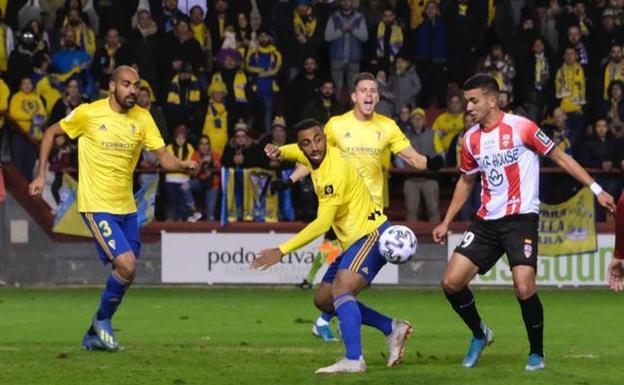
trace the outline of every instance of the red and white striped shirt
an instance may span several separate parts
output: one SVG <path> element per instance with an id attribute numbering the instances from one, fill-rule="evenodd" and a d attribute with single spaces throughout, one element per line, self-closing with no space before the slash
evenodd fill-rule
<path id="1" fill-rule="evenodd" d="M 482 188 L 481 195 L 481 206 L 477 213 L 480 218 L 487 220 L 497 219 L 509 215 L 531 213 L 539 213 L 539 154 L 546 155 L 554 146 L 554 142 L 534 123 L 526 118 L 501 112 L 499 119 L 494 126 L 483 128 L 479 125 L 474 126 L 465 133 L 461 149 L 460 170 L 467 175 L 480 171 Z"/>

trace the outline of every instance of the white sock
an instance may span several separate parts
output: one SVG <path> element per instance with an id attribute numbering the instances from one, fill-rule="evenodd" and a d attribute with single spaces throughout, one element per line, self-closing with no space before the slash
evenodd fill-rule
<path id="1" fill-rule="evenodd" d="M 321 317 L 319 317 L 316 321 L 316 326 L 320 327 L 329 325 L 330 324 Z"/>

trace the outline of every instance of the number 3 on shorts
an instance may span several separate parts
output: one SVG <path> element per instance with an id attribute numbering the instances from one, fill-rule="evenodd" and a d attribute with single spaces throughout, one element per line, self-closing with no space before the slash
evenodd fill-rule
<path id="1" fill-rule="evenodd" d="M 465 248 L 469 246 L 474 239 L 475 235 L 473 232 L 467 231 L 461 241 L 460 247 Z"/>
<path id="2" fill-rule="evenodd" d="M 112 233 L 112 231 L 107 221 L 105 220 L 103 220 L 98 223 L 99 228 L 102 230 L 102 235 L 105 237 L 109 237 Z"/>

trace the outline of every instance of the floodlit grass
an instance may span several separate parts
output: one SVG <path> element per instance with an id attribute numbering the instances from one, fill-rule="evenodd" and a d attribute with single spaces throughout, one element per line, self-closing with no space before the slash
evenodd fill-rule
<path id="1" fill-rule="evenodd" d="M 372 289 L 361 295 L 362 301 L 384 313 L 411 321 L 415 327 L 402 364 L 394 368 L 385 368 L 385 342 L 380 332 L 363 327 L 364 354 L 369 368 L 366 374 L 320 377 L 313 374 L 316 368 L 330 364 L 343 353 L 342 343 L 325 343 L 310 336 L 311 322 L 318 315 L 312 304 L 312 292 L 288 289 L 230 288 L 224 289 L 132 288 L 114 320 L 118 339 L 127 350 L 116 353 L 84 351 L 79 346 L 99 300 L 99 289 L 0 289 L 0 384 L 112 384 L 250 384 L 407 384 L 464 385 L 513 384 L 584 385 L 621 383 L 621 367 L 624 354 L 624 297 L 604 290 L 543 290 L 540 295 L 545 306 L 547 370 L 539 373 L 524 372 L 528 344 L 518 305 L 511 290 L 475 290 L 478 305 L 483 318 L 495 333 L 495 343 L 486 349 L 477 368 L 467 370 L 459 366 L 469 341 L 469 333 L 447 303 L 440 290 Z"/>

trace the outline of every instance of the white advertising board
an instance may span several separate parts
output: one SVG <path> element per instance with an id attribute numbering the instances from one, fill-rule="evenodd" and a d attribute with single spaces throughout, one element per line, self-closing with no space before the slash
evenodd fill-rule
<path id="1" fill-rule="evenodd" d="M 225 283 L 286 284 L 300 283 L 308 273 L 321 240 L 320 238 L 301 249 L 286 255 L 281 262 L 264 271 L 251 270 L 249 267 L 258 252 L 263 249 L 276 247 L 295 234 L 272 233 L 174 233 L 163 232 L 161 240 L 162 283 Z M 398 284 L 398 266 L 387 264 L 375 278 L 374 283 Z M 326 269 L 325 265 L 316 276 L 316 282 L 320 281 Z"/>
<path id="2" fill-rule="evenodd" d="M 537 281 L 540 286 L 570 286 L 574 287 L 583 286 L 606 286 L 606 269 L 613 255 L 614 239 L 614 234 L 597 235 L 597 248 L 595 252 L 566 255 L 553 257 L 549 256 L 538 256 Z M 512 275 L 506 257 L 502 257 L 489 272 L 483 275 L 477 275 L 471 283 L 480 285 L 512 285 Z M 454 249 L 464 234 L 450 234 L 448 238 L 448 259 L 452 254 Z"/>

